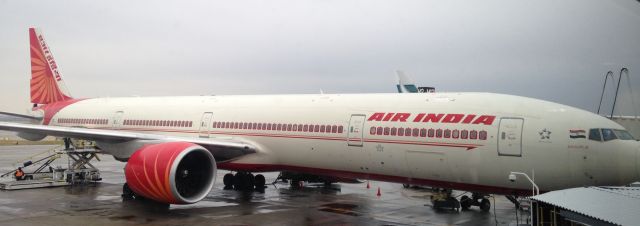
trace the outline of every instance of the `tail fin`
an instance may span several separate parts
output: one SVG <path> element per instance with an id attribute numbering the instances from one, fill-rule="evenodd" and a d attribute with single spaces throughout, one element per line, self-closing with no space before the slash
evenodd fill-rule
<path id="1" fill-rule="evenodd" d="M 419 92 L 419 91 L 416 85 L 405 75 L 403 71 L 397 70 L 396 73 L 398 80 L 397 88 L 399 93 L 415 93 Z"/>
<path id="2" fill-rule="evenodd" d="M 33 28 L 29 28 L 31 64 L 31 78 L 30 82 L 31 90 L 31 102 L 35 104 L 46 104 L 73 99 L 67 89 L 61 74 L 59 73 L 57 64 L 54 59 L 51 51 L 39 29 Z"/>

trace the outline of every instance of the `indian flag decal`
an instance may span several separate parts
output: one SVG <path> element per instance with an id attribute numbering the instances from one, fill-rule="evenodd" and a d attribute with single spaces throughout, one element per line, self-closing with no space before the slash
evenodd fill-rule
<path id="1" fill-rule="evenodd" d="M 577 129 L 572 129 L 574 130 L 569 130 L 570 134 L 570 136 L 569 136 L 571 139 L 586 138 L 585 133 L 586 133 L 585 130 Z"/>

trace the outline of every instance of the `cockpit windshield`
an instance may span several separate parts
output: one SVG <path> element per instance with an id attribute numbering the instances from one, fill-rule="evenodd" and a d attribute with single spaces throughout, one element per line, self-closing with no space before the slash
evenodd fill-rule
<path id="1" fill-rule="evenodd" d="M 617 138 L 615 134 L 612 129 L 601 129 L 602 131 L 603 140 L 606 141 L 617 139 Z"/>
<path id="2" fill-rule="evenodd" d="M 623 130 L 614 130 L 614 132 L 619 139 L 624 140 L 635 140 L 633 136 L 627 131 Z"/>
<path id="3" fill-rule="evenodd" d="M 613 129 L 604 129 L 606 128 L 599 129 L 595 128 L 597 129 L 591 129 L 590 131 L 589 138 L 590 140 L 601 141 L 608 141 L 617 139 L 624 140 L 634 140 L 634 138 L 629 132 L 625 130 Z M 602 135 L 601 138 L 603 139 L 600 139 L 600 130 Z"/>

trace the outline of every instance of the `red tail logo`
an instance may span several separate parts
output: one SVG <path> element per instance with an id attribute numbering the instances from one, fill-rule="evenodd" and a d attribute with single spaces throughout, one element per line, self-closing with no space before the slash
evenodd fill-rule
<path id="1" fill-rule="evenodd" d="M 65 85 L 61 75 L 58 70 L 58 67 L 54 59 L 51 51 L 47 45 L 41 33 L 35 28 L 29 28 L 30 44 L 31 66 L 31 75 L 32 75 L 30 83 L 31 89 L 31 102 L 38 104 L 47 104 L 72 99 Z"/>

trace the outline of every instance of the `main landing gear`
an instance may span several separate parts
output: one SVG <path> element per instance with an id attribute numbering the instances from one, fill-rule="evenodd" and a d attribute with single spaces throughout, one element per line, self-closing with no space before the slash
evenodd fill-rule
<path id="1" fill-rule="evenodd" d="M 473 206 L 477 206 L 483 211 L 489 211 L 491 207 L 491 203 L 487 197 L 488 196 L 477 193 L 473 193 L 471 197 L 464 195 L 459 200 L 452 196 L 452 190 L 448 189 L 440 189 L 430 197 L 434 208 L 437 209 L 449 209 L 457 211 L 461 209 L 462 210 L 468 210 Z"/>
<path id="2" fill-rule="evenodd" d="M 137 194 L 129 187 L 127 183 L 124 183 L 123 185 L 121 197 L 125 200 L 138 200 L 138 201 L 142 200 L 146 200 L 145 197 L 142 196 Z"/>
<path id="3" fill-rule="evenodd" d="M 224 189 L 231 189 L 247 191 L 256 190 L 264 190 L 266 181 L 265 177 L 261 174 L 254 175 L 248 172 L 237 172 L 235 175 L 231 173 L 225 174 L 223 180 L 224 185 L 225 185 Z"/>

